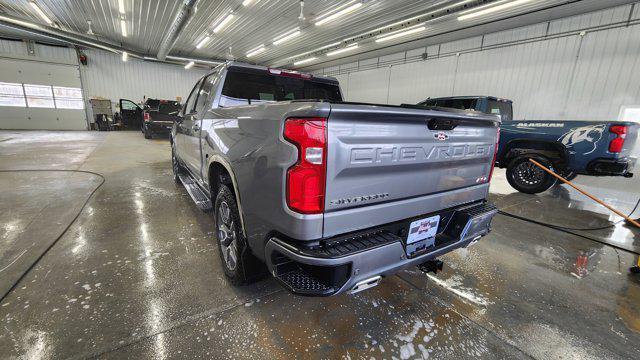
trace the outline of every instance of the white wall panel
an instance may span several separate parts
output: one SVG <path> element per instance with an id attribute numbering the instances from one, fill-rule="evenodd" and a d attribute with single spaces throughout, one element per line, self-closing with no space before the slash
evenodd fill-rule
<path id="1" fill-rule="evenodd" d="M 514 103 L 514 118 L 519 119 L 532 119 L 559 118 L 563 117 L 572 66 L 579 41 L 577 37 L 556 39 L 544 42 L 536 42 L 465 54 L 461 54 L 455 81 L 454 95 L 490 95 L 512 99 Z"/>
<path id="2" fill-rule="evenodd" d="M 545 35 L 547 27 L 547 23 L 543 23 L 524 27 L 485 35 L 484 39 L 483 46 L 491 46 L 497 44 L 502 44 L 515 41 L 523 40 L 531 38 L 540 37 Z"/>
<path id="3" fill-rule="evenodd" d="M 137 102 L 142 100 L 143 96 L 150 98 L 174 99 L 179 95 L 185 100 L 189 92 L 197 80 L 209 71 L 197 68 L 186 70 L 181 66 L 141 61 L 131 57 L 126 63 L 122 61 L 119 55 L 96 50 L 87 50 L 88 66 L 81 66 L 81 72 L 87 97 L 102 97 L 110 99 L 115 102 L 122 97 Z"/>
<path id="4" fill-rule="evenodd" d="M 389 68 L 387 67 L 351 73 L 350 73 L 348 83 L 348 96 L 347 98 L 349 101 L 375 103 L 387 103 L 387 99 L 389 86 Z"/>
<path id="5" fill-rule="evenodd" d="M 448 43 L 442 44 L 440 48 L 440 54 L 446 54 L 459 52 L 472 49 L 480 48 L 482 41 L 482 37 L 481 36 L 460 40 Z"/>
<path id="6" fill-rule="evenodd" d="M 567 117 L 591 120 L 617 119 L 621 106 L 626 105 L 640 105 L 640 26 L 633 26 L 613 29 L 606 31 L 587 34 L 584 39 L 577 65 L 571 93 L 568 99 L 569 104 Z"/>
<path id="7" fill-rule="evenodd" d="M 456 63 L 456 57 L 444 57 L 439 59 L 396 65 L 391 68 L 391 72 L 389 90 L 389 104 L 415 103 L 425 99 L 428 97 L 447 96 L 452 94 Z"/>

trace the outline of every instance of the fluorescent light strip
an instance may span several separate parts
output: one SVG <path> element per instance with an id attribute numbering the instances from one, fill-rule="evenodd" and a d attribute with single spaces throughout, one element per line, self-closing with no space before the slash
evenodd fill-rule
<path id="1" fill-rule="evenodd" d="M 256 55 L 266 51 L 266 48 L 264 44 L 261 45 L 251 50 L 246 53 L 246 57 L 249 58 Z"/>
<path id="2" fill-rule="evenodd" d="M 242 2 L 242 6 L 246 7 L 250 5 L 255 1 L 253 0 L 245 0 Z"/>
<path id="3" fill-rule="evenodd" d="M 457 18 L 460 21 L 462 21 L 470 19 L 489 14 L 503 10 L 526 3 L 532 0 L 517 0 L 506 3 L 500 5 L 496 5 L 491 7 L 485 8 L 481 10 L 472 12 L 462 15 Z"/>
<path id="4" fill-rule="evenodd" d="M 124 0 L 118 0 L 118 5 L 119 13 L 121 14 L 125 14 Z"/>
<path id="5" fill-rule="evenodd" d="M 294 65 L 300 65 L 311 62 L 317 59 L 316 57 L 312 57 L 307 59 L 306 59 L 295 62 L 294 61 Z"/>
<path id="6" fill-rule="evenodd" d="M 358 48 L 358 44 L 354 44 L 345 48 L 329 52 L 325 55 L 330 56 L 332 56 L 340 54 L 346 52 L 354 50 Z"/>
<path id="7" fill-rule="evenodd" d="M 362 6 L 363 4 L 362 2 L 358 2 L 332 14 L 321 19 L 316 22 L 315 23 L 316 26 L 319 26 L 336 19 L 351 12 L 356 10 Z"/>
<path id="8" fill-rule="evenodd" d="M 293 32 L 288 33 L 288 34 L 278 38 L 275 38 L 273 42 L 274 45 L 278 45 L 283 43 L 287 41 L 300 35 L 301 33 L 302 32 L 298 29 L 292 30 Z"/>
<path id="9" fill-rule="evenodd" d="M 420 27 L 415 28 L 408 30 L 399 32 L 389 35 L 383 36 L 377 39 L 376 38 L 376 42 L 383 42 L 387 41 L 401 37 L 413 34 L 426 30 L 426 27 L 422 26 Z"/>
<path id="10" fill-rule="evenodd" d="M 189 69 L 195 65 L 195 62 L 194 61 L 190 61 L 189 63 L 184 66 L 184 68 L 188 70 Z"/>
<path id="11" fill-rule="evenodd" d="M 319 51 L 329 48 L 337 46 L 341 44 L 341 42 L 334 42 L 336 43 L 329 44 L 314 50 L 298 54 L 294 56 L 292 56 L 286 59 L 291 59 L 303 56 Z"/>
<path id="12" fill-rule="evenodd" d="M 213 32 L 216 33 L 220 32 L 235 16 L 234 14 L 229 14 L 214 28 Z"/>
<path id="13" fill-rule="evenodd" d="M 477 0 L 464 0 L 454 4 L 444 7 L 436 9 L 420 15 L 411 17 L 391 24 L 386 25 L 382 27 L 374 29 L 364 33 L 344 39 L 343 41 L 347 41 L 350 40 L 379 31 L 388 29 L 388 28 L 399 25 L 403 23 L 411 21 L 420 18 L 428 16 L 441 11 L 457 7 L 458 6 L 466 4 Z"/>
<path id="14" fill-rule="evenodd" d="M 51 25 L 53 23 L 52 21 L 43 11 L 38 5 L 35 1 L 31 1 L 30 4 L 32 7 L 43 20 L 45 20 L 45 22 Z"/>
<path id="15" fill-rule="evenodd" d="M 123 37 L 127 37 L 128 36 L 127 32 L 126 21 L 123 19 L 120 20 L 121 26 L 121 32 Z"/>
<path id="16" fill-rule="evenodd" d="M 121 19 L 120 21 L 121 29 L 121 33 L 123 37 L 127 37 L 128 35 L 126 21 L 125 19 Z"/>
<path id="17" fill-rule="evenodd" d="M 197 49 L 199 49 L 206 45 L 210 40 L 210 38 L 209 36 L 205 36 L 202 40 L 200 40 L 196 46 Z"/>
<path id="18" fill-rule="evenodd" d="M 128 58 L 128 53 L 125 51 L 123 51 L 122 56 L 122 60 L 123 62 L 127 62 Z"/>

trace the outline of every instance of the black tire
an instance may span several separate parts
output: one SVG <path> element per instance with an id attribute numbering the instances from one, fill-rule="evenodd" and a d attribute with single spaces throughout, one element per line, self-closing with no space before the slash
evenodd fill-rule
<path id="1" fill-rule="evenodd" d="M 511 161 L 507 167 L 506 175 L 509 183 L 512 187 L 520 192 L 531 194 L 535 194 L 543 192 L 547 190 L 556 183 L 556 179 L 552 176 L 529 161 L 532 158 L 549 169 L 554 170 L 552 164 L 547 158 L 539 156 L 528 156 L 524 156 L 518 157 Z"/>
<path id="2" fill-rule="evenodd" d="M 247 284 L 256 280 L 263 276 L 265 272 L 265 266 L 251 252 L 246 239 L 242 233 L 239 213 L 235 197 L 229 188 L 225 184 L 221 185 L 216 198 L 214 208 L 214 212 L 216 228 L 216 235 L 220 258 L 226 276 L 232 284 L 237 285 Z"/>
<path id="3" fill-rule="evenodd" d="M 174 182 L 179 185 L 181 182 L 179 175 L 182 172 L 181 167 L 179 162 L 175 154 L 175 150 L 172 144 L 172 170 Z"/>
<path id="4" fill-rule="evenodd" d="M 147 139 L 152 139 L 152 133 L 145 125 L 144 130 L 144 138 Z"/>

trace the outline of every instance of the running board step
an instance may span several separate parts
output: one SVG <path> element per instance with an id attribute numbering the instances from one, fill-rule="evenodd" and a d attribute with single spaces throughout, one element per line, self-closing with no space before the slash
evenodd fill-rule
<path id="1" fill-rule="evenodd" d="M 213 207 L 211 200 L 205 194 L 194 180 L 193 178 L 188 175 L 184 174 L 178 174 L 179 178 L 187 191 L 195 203 L 197 207 L 204 211 L 210 211 Z"/>

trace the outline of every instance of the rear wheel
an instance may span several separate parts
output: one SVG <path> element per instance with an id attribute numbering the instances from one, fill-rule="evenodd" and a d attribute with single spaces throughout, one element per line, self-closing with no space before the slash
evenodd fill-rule
<path id="1" fill-rule="evenodd" d="M 509 184 L 514 188 L 520 192 L 531 194 L 535 194 L 543 192 L 550 188 L 556 182 L 555 178 L 528 160 L 532 158 L 546 167 L 553 170 L 553 165 L 548 159 L 538 156 L 532 157 L 526 156 L 522 156 L 511 161 L 507 168 L 506 174 Z"/>
<path id="2" fill-rule="evenodd" d="M 259 277 L 264 273 L 264 265 L 258 259 L 254 257 L 241 230 L 240 216 L 236 202 L 235 197 L 229 188 L 225 184 L 221 185 L 216 198 L 215 205 L 215 215 L 218 245 L 220 257 L 226 277 L 235 285 L 239 285 L 246 284 Z"/>

